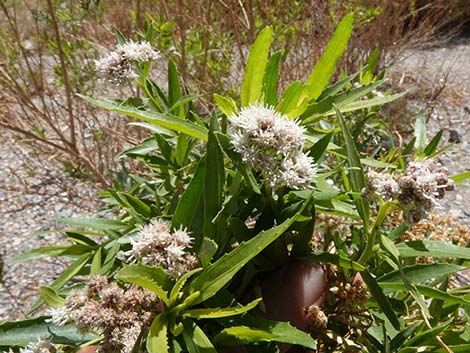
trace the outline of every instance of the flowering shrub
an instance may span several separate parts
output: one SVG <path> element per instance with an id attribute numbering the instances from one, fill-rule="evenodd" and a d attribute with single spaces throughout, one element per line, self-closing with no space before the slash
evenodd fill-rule
<path id="1" fill-rule="evenodd" d="M 24 260 L 45 255 L 70 257 L 74 262 L 49 286 L 39 287 L 41 297 L 32 311 L 47 303 L 50 314 L 18 322 L 0 324 L 0 347 L 22 352 L 76 351 L 80 348 L 101 352 L 197 353 L 234 352 L 439 352 L 464 351 L 470 347 L 466 331 L 469 303 L 464 290 L 450 286 L 452 275 L 464 269 L 464 261 L 470 259 L 470 249 L 459 245 L 468 229 L 457 229 L 459 246 L 442 236 L 436 241 L 419 224 L 463 175 L 450 177 L 444 169 L 438 168 L 432 160 L 438 153 L 439 134 L 427 144 L 422 116 L 417 118 L 416 137 L 403 149 L 393 146 L 384 149 L 371 135 L 378 107 L 403 95 L 376 94 L 384 79 L 373 74 L 373 64 L 328 86 L 336 64 L 346 47 L 352 28 L 352 16 L 344 17 L 324 53 L 305 82 L 294 82 L 278 97 L 277 86 L 279 55 L 268 56 L 273 32 L 269 27 L 260 32 L 249 55 L 239 101 L 215 94 L 217 109 L 201 116 L 196 111 L 197 98 L 187 93 L 171 60 L 168 65 L 168 90 L 161 88 L 149 77 L 156 52 L 144 43 L 122 43 L 117 52 L 100 61 L 97 68 L 109 74 L 113 83 L 133 80 L 144 96 L 113 100 L 82 97 L 93 105 L 136 118 L 152 135 L 121 155 L 143 163 L 141 175 L 128 175 L 125 189 L 114 188 L 103 191 L 110 217 L 61 220 L 74 227 L 66 232 L 72 244 L 36 249 L 19 257 Z M 420 230 L 420 237 L 410 238 L 408 233 Z"/>

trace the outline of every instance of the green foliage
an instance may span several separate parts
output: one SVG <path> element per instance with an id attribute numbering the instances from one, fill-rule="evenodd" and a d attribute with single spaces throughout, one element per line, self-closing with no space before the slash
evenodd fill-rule
<path id="1" fill-rule="evenodd" d="M 341 22 L 322 56 L 305 82 L 295 81 L 282 92 L 277 92 L 281 52 L 269 56 L 273 31 L 270 26 L 262 30 L 251 48 L 239 99 L 214 94 L 217 109 L 198 115 L 196 107 L 198 97 L 189 94 L 175 64 L 170 60 L 168 66 L 168 86 L 165 90 L 150 78 L 150 63 L 135 63 L 136 81 L 142 96 L 116 100 L 81 96 L 92 105 L 138 119 L 149 134 L 141 143 L 124 151 L 120 156 L 142 164 L 140 174 L 123 174 L 121 182 L 101 193 L 106 205 L 99 215 L 89 218 L 60 220 L 75 228 L 66 231 L 70 244 L 36 249 L 19 256 L 22 261 L 47 256 L 71 258 L 71 265 L 49 286 L 39 288 L 41 299 L 32 309 L 45 303 L 54 308 L 66 308 L 77 276 L 105 275 L 125 292 L 141 287 L 156 295 L 159 300 L 135 341 L 133 351 L 146 350 L 150 353 L 169 352 L 209 353 L 221 351 L 226 346 L 245 345 L 249 351 L 278 352 L 278 343 L 331 352 L 413 352 L 426 346 L 429 351 L 437 352 L 450 346 L 462 351 L 469 345 L 464 329 L 468 323 L 468 289 L 449 289 L 449 276 L 462 270 L 470 256 L 469 249 L 446 241 L 432 240 L 432 233 L 422 240 L 402 241 L 417 221 L 407 216 L 416 205 L 405 205 L 396 193 L 405 193 L 397 181 L 406 175 L 410 162 L 426 163 L 440 152 L 441 131 L 427 143 L 425 121 L 419 116 L 415 128 L 415 138 L 403 149 L 397 147 L 385 124 L 377 117 L 378 106 L 399 98 L 403 94 L 376 94 L 385 80 L 373 73 L 380 53 L 373 52 L 366 68 L 328 85 L 351 36 L 353 18 L 348 14 Z M 255 134 L 245 136 L 232 128 L 241 107 L 248 111 L 254 106 L 265 110 L 286 122 L 297 124 L 303 138 L 296 155 L 278 150 L 272 141 L 266 151 L 277 157 L 261 170 L 249 159 L 258 157 L 256 148 L 246 155 L 240 140 L 258 138 L 272 127 L 268 118 Z M 54 335 L 55 328 L 41 317 L 24 322 L 1 324 L 0 329 L 0 346 L 22 347 L 33 340 L 31 332 L 73 349 L 84 342 L 109 345 L 107 332 L 99 332 L 97 337 L 69 335 L 66 343 Z M 278 160 L 283 158 L 292 163 L 301 158 L 319 168 L 303 185 L 285 183 L 275 189 L 269 179 Z M 275 282 L 275 292 L 287 293 L 278 306 L 310 300 L 287 312 L 289 317 L 273 314 L 270 302 L 275 294 L 269 287 L 270 280 Z M 309 271 L 290 275 L 291 287 L 285 291 L 279 278 L 295 265 Z M 389 195 L 374 182 L 374 172 L 398 188 Z M 184 246 L 161 242 L 176 234 L 193 239 Z M 170 270 L 187 257 L 198 260 L 176 274 Z M 292 165 L 282 176 L 302 177 Z M 306 289 L 295 282 L 297 275 L 303 285 L 318 276 Z M 149 30 L 148 36 L 170 29 Z M 280 139 L 294 139 L 287 131 Z M 468 175 L 455 176 L 456 181 L 463 181 Z M 421 258 L 431 259 L 429 263 L 420 263 Z M 433 300 L 428 309 L 426 299 Z"/>

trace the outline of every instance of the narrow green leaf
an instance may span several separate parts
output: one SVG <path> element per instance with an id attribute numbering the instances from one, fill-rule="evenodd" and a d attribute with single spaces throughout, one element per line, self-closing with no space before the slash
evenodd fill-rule
<path id="1" fill-rule="evenodd" d="M 148 219 L 151 215 L 151 211 L 150 206 L 149 206 L 138 198 L 130 194 L 123 192 L 119 192 L 118 194 L 121 198 L 125 200 L 129 206 L 131 208 L 138 214 Z"/>
<path id="2" fill-rule="evenodd" d="M 100 230 L 117 230 L 117 231 L 125 229 L 129 226 L 125 223 L 115 220 L 103 218 L 60 218 L 56 220 L 59 221 L 58 222 L 74 226 L 90 228 Z"/>
<path id="3" fill-rule="evenodd" d="M 308 257 L 319 261 L 320 262 L 332 263 L 346 270 L 351 269 L 355 270 L 360 272 L 365 270 L 365 267 L 358 263 L 348 258 L 340 256 L 341 255 L 323 252 L 321 253 L 314 253 L 308 256 Z"/>
<path id="4" fill-rule="evenodd" d="M 466 171 L 468 172 L 459 173 L 461 174 L 454 175 L 450 177 L 456 184 L 459 184 L 463 182 L 468 179 L 470 179 L 470 171 Z"/>
<path id="5" fill-rule="evenodd" d="M 214 133 L 217 129 L 218 125 L 215 117 L 213 116 L 211 120 L 211 126 L 207 146 L 207 165 L 211 167 L 206 169 L 204 189 L 204 235 L 214 240 L 221 249 L 225 245 L 217 226 L 212 221 L 222 207 L 223 199 L 223 193 L 225 181 L 225 171 L 223 154 L 222 150 Z"/>
<path id="6" fill-rule="evenodd" d="M 349 178 L 351 185 L 352 191 L 361 194 L 362 192 L 367 186 L 359 154 L 357 150 L 356 145 L 340 111 L 335 107 L 337 115 L 345 141 L 348 159 L 349 171 Z M 355 199 L 355 202 L 358 212 L 362 218 L 365 229 L 366 234 L 369 221 L 369 206 L 367 200 L 362 196 Z"/>
<path id="7" fill-rule="evenodd" d="M 304 201 L 303 205 L 296 215 L 288 219 L 279 225 L 268 230 L 263 231 L 248 241 L 241 244 L 235 249 L 221 257 L 214 263 L 210 265 L 199 274 L 191 283 L 189 287 L 189 294 L 200 290 L 201 294 L 194 304 L 202 302 L 210 298 L 226 285 L 241 268 L 270 244 L 290 228 L 290 227 L 302 213 L 309 202 L 310 202 L 311 196 Z"/>
<path id="8" fill-rule="evenodd" d="M 195 248 L 200 244 L 202 240 L 201 236 L 203 224 L 203 203 L 204 187 L 206 168 L 206 159 L 204 155 L 199 162 L 196 171 L 195 171 L 192 179 L 187 188 L 182 195 L 174 213 L 172 221 L 172 228 L 177 229 L 183 226 L 189 229 L 192 233 L 193 237 L 195 237 Z"/>
<path id="9" fill-rule="evenodd" d="M 312 147 L 309 152 L 309 156 L 313 158 L 316 163 L 318 163 L 325 153 L 327 149 L 333 135 L 332 131 L 328 133 L 315 143 Z"/>
<path id="10" fill-rule="evenodd" d="M 440 325 L 426 331 L 422 333 L 418 334 L 407 341 L 402 345 L 405 347 L 413 347 L 411 346 L 419 347 L 424 345 L 428 342 L 432 340 L 442 332 L 452 323 L 453 319 L 452 317 L 451 319 Z"/>
<path id="11" fill-rule="evenodd" d="M 61 307 L 65 304 L 65 299 L 58 295 L 56 291 L 53 288 L 45 286 L 40 286 L 39 288 L 38 286 L 38 291 L 42 300 L 49 306 L 54 308 Z"/>
<path id="12" fill-rule="evenodd" d="M 395 329 L 400 330 L 400 323 L 394 311 L 390 302 L 383 292 L 382 288 L 379 285 L 372 275 L 366 271 L 362 271 L 361 275 L 363 279 L 370 291 L 376 301 L 381 308 L 388 319 Z"/>
<path id="13" fill-rule="evenodd" d="M 222 112 L 223 113 L 228 117 L 229 117 L 233 114 L 234 114 L 238 113 L 238 109 L 236 103 L 232 98 L 223 96 L 216 94 L 213 95 L 214 99 L 217 105 Z"/>
<path id="14" fill-rule="evenodd" d="M 65 250 L 69 249 L 71 245 L 59 245 L 57 246 L 51 246 L 34 249 L 19 255 L 15 257 L 15 261 L 26 261 L 43 257 L 50 257 L 61 256 Z"/>
<path id="15" fill-rule="evenodd" d="M 260 32 L 251 48 L 245 71 L 245 73 L 241 89 L 241 106 L 243 107 L 255 103 L 260 97 L 263 87 L 263 82 L 264 76 L 269 54 L 269 50 L 272 39 L 272 27 L 266 27 Z"/>
<path id="16" fill-rule="evenodd" d="M 345 16 L 339 24 L 335 32 L 329 42 L 325 51 L 316 64 L 312 72 L 305 83 L 309 86 L 309 100 L 313 100 L 318 98 L 334 73 L 336 65 L 346 49 L 346 47 L 352 32 L 353 22 L 353 16 L 351 14 Z"/>
<path id="17" fill-rule="evenodd" d="M 155 111 L 144 111 L 118 104 L 110 100 L 102 99 L 95 99 L 81 95 L 78 96 L 90 103 L 101 108 L 126 115 L 152 124 L 161 127 L 180 132 L 204 141 L 207 141 L 207 129 L 204 127 L 194 123 L 188 120 L 182 119 L 174 115 L 154 112 Z"/>
<path id="18" fill-rule="evenodd" d="M 414 334 L 418 328 L 422 325 L 423 321 L 417 321 L 412 324 L 401 331 L 396 335 L 393 338 L 390 343 L 390 347 L 393 352 L 395 351 L 402 346 L 404 341 Z"/>
<path id="19" fill-rule="evenodd" d="M 118 252 L 119 252 L 121 244 L 117 241 L 115 241 L 111 248 L 107 251 L 106 256 L 104 260 L 100 270 L 100 274 L 105 275 L 113 268 L 116 257 Z"/>
<path id="20" fill-rule="evenodd" d="M 370 55 L 368 61 L 367 67 L 362 79 L 363 82 L 368 83 L 372 80 L 374 70 L 376 69 L 378 61 L 380 54 L 380 50 L 377 48 L 375 48 Z"/>
<path id="21" fill-rule="evenodd" d="M 177 141 L 175 155 L 176 162 L 178 166 L 184 166 L 188 153 L 189 143 L 189 139 L 187 135 L 182 134 L 177 137 Z"/>
<path id="22" fill-rule="evenodd" d="M 244 306 L 241 305 L 239 306 L 223 308 L 207 308 L 187 310 L 183 313 L 183 317 L 188 317 L 198 319 L 211 319 L 227 317 L 239 315 L 255 308 L 262 299 L 263 298 L 259 298 L 255 300 Z"/>
<path id="23" fill-rule="evenodd" d="M 302 116 L 305 124 L 318 117 L 321 117 L 325 115 L 331 115 L 330 113 L 335 111 L 333 105 L 336 105 L 340 110 L 347 105 L 355 102 L 382 85 L 386 81 L 382 80 L 373 83 L 348 90 L 345 92 L 338 95 L 332 96 L 322 101 L 316 102 L 308 106 L 305 112 Z"/>
<path id="24" fill-rule="evenodd" d="M 403 267 L 403 271 L 406 276 L 410 281 L 414 283 L 418 283 L 426 281 L 432 278 L 436 278 L 463 270 L 465 267 L 452 264 L 444 263 L 432 263 L 430 264 L 417 264 Z M 382 276 L 377 280 L 380 282 L 397 282 L 401 281 L 401 276 L 400 271 L 393 271 Z"/>
<path id="25" fill-rule="evenodd" d="M 303 98 L 304 87 L 301 82 L 295 81 L 286 88 L 279 103 L 276 108 L 277 111 L 286 116 L 292 119 L 296 118 L 304 112 L 307 107 L 307 100 Z"/>
<path id="26" fill-rule="evenodd" d="M 401 257 L 417 257 L 424 256 L 442 258 L 452 257 L 453 258 L 470 259 L 470 248 L 460 247 L 444 241 L 423 240 L 421 241 L 415 241 L 405 242 L 397 244 L 398 249 Z"/>
<path id="27" fill-rule="evenodd" d="M 279 65 L 282 52 L 280 51 L 272 55 L 269 59 L 267 63 L 266 70 L 264 78 L 265 103 L 270 106 L 277 106 L 277 95 L 279 72 Z"/>
<path id="28" fill-rule="evenodd" d="M 398 167 L 397 166 L 393 164 L 387 163 L 377 160 L 367 157 L 365 158 L 361 158 L 360 160 L 362 165 L 364 165 L 376 168 L 386 168 L 395 169 Z"/>
<path id="29" fill-rule="evenodd" d="M 189 353 L 218 353 L 211 342 L 202 329 L 193 322 L 194 321 L 186 320 L 184 322 L 183 338 Z"/>
<path id="30" fill-rule="evenodd" d="M 331 96 L 335 95 L 339 92 L 353 80 L 362 72 L 360 70 L 347 77 L 325 88 L 320 96 L 319 96 L 317 101 L 320 102 Z"/>
<path id="31" fill-rule="evenodd" d="M 430 156 L 435 152 L 441 139 L 443 134 L 443 129 L 439 130 L 429 143 L 424 149 L 424 154 L 429 157 Z"/>
<path id="32" fill-rule="evenodd" d="M 147 289 L 153 292 L 159 296 L 165 304 L 169 305 L 168 291 L 170 287 L 170 280 L 164 270 L 160 267 L 153 267 L 141 264 L 127 265 L 117 273 L 116 278 L 125 282 L 132 283 Z"/>
<path id="33" fill-rule="evenodd" d="M 374 98 L 371 99 L 354 101 L 354 102 L 343 105 L 339 105 L 338 108 L 340 112 L 345 113 L 372 107 L 375 106 L 380 106 L 393 101 L 400 98 L 404 96 L 408 92 L 403 92 L 397 94 Z M 322 119 L 327 116 L 334 115 L 336 113 L 333 108 L 325 113 L 308 118 L 304 119 L 302 123 L 304 124 L 310 124 Z M 306 113 L 303 114 L 306 116 Z"/>
<path id="34" fill-rule="evenodd" d="M 433 288 L 428 286 L 422 285 L 415 285 L 416 290 L 422 295 L 430 298 L 434 298 L 439 300 L 443 300 L 449 303 L 453 303 L 463 305 L 469 305 L 470 301 L 465 299 L 465 298 L 453 295 L 441 290 Z M 379 282 L 379 285 L 383 288 L 401 291 L 409 292 L 408 288 L 405 283 L 399 282 Z"/>
<path id="35" fill-rule="evenodd" d="M 178 73 L 175 65 L 172 60 L 168 60 L 168 102 L 171 107 L 181 98 L 181 92 L 179 82 Z M 184 119 L 184 111 L 183 106 L 179 105 L 178 109 L 173 110 L 172 113 Z"/>
<path id="36" fill-rule="evenodd" d="M 189 278 L 202 270 L 202 268 L 197 268 L 195 269 L 190 271 L 183 274 L 177 281 L 171 290 L 169 298 L 170 302 L 170 307 L 176 305 L 177 302 L 181 295 L 182 295 L 181 290 L 186 283 Z"/>
<path id="37" fill-rule="evenodd" d="M 213 341 L 217 345 L 222 345 L 235 346 L 267 341 L 272 341 L 303 346 L 315 350 L 316 348 L 316 343 L 310 335 L 293 327 L 288 322 L 279 322 L 266 320 L 258 318 L 251 317 L 243 319 L 245 326 L 235 326 L 224 329 L 219 334 L 215 336 Z"/>
<path id="38" fill-rule="evenodd" d="M 218 246 L 217 245 L 214 241 L 208 238 L 204 238 L 203 237 L 201 246 L 197 255 L 201 263 L 204 268 L 208 266 L 210 263 L 213 257 L 217 251 Z"/>
<path id="39" fill-rule="evenodd" d="M 100 246 L 95 252 L 94 257 L 93 255 L 92 263 L 90 269 L 90 275 L 95 275 L 100 274 L 101 270 L 102 253 L 101 248 Z"/>
<path id="40" fill-rule="evenodd" d="M 389 239 L 393 241 L 398 239 L 408 230 L 409 226 L 409 225 L 406 221 L 402 223 L 398 226 L 398 227 L 392 230 L 388 236 Z"/>
<path id="41" fill-rule="evenodd" d="M 146 348 L 149 353 L 169 353 L 170 349 L 168 343 L 168 324 L 167 319 L 165 313 L 159 313 L 155 318 L 151 325 L 147 338 Z"/>
<path id="42" fill-rule="evenodd" d="M 50 286 L 50 287 L 56 291 L 60 289 L 71 279 L 82 269 L 89 260 L 92 255 L 88 253 L 83 255 L 65 269 L 61 274 Z M 30 310 L 31 312 L 35 310 L 45 303 L 42 299 L 38 299 L 35 303 Z"/>
<path id="43" fill-rule="evenodd" d="M 0 323 L 0 348 L 11 347 L 23 347 L 33 342 L 37 342 L 38 339 L 46 340 L 58 344 L 75 344 L 77 345 L 96 339 L 96 336 L 89 334 L 81 334 L 74 325 L 66 325 L 62 327 L 57 327 L 44 321 L 48 318 L 45 316 L 35 318 L 16 321 L 8 321 Z"/>

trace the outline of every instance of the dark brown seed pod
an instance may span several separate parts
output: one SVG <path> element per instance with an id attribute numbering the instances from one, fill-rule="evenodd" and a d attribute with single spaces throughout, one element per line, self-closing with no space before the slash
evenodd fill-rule
<path id="1" fill-rule="evenodd" d="M 264 308 L 263 316 L 268 319 L 279 321 L 289 322 L 294 326 L 302 330 L 307 329 L 311 322 L 308 316 L 308 309 L 313 305 L 321 306 L 325 299 L 327 294 L 327 284 L 325 272 L 321 265 L 314 261 L 310 260 L 301 260 L 290 263 L 283 268 L 273 273 L 265 280 L 261 284 Z"/>

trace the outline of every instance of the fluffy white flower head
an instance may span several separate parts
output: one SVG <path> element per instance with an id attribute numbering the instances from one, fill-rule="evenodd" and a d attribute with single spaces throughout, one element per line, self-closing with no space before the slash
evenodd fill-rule
<path id="1" fill-rule="evenodd" d="M 150 223 L 143 227 L 136 237 L 132 242 L 132 249 L 131 253 L 134 258 L 150 265 L 164 267 L 171 276 L 178 277 L 197 266 L 197 258 L 187 251 L 190 247 L 193 239 L 184 228 L 171 231 L 169 222 L 159 219 L 153 219 Z"/>
<path id="2" fill-rule="evenodd" d="M 304 129 L 295 120 L 291 120 L 286 116 L 274 110 L 274 108 L 256 103 L 250 106 L 242 108 L 238 115 L 233 114 L 229 119 L 233 127 L 233 143 L 237 151 L 242 155 L 243 161 L 262 173 L 267 183 L 275 190 L 283 186 L 295 189 L 309 188 L 316 173 L 316 169 L 311 158 L 302 152 L 304 142 Z"/>
<path id="3" fill-rule="evenodd" d="M 110 52 L 99 60 L 95 61 L 96 70 L 102 75 L 110 78 L 111 81 L 117 83 L 121 83 L 138 77 L 134 71 L 134 64 L 137 62 L 148 62 L 157 60 L 160 56 L 159 52 L 154 50 L 148 42 L 138 42 L 130 41 L 126 43 L 118 45 L 115 51 Z"/>

